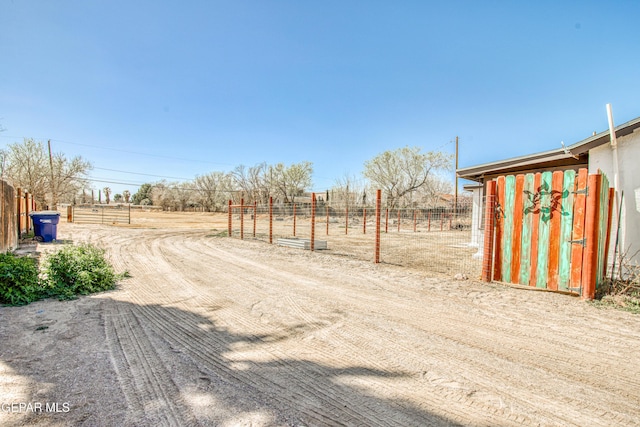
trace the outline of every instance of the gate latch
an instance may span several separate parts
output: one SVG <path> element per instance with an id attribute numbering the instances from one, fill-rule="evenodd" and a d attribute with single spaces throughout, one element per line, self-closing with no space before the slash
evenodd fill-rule
<path id="1" fill-rule="evenodd" d="M 568 241 L 569 243 L 574 244 L 579 244 L 584 247 L 586 247 L 586 236 L 585 238 L 577 240 L 572 240 Z"/>

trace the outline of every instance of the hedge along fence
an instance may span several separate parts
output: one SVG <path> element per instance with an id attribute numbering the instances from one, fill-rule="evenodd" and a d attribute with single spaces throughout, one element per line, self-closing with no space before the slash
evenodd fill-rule
<path id="1" fill-rule="evenodd" d="M 228 212 L 228 236 L 243 239 L 254 239 L 277 245 L 279 238 L 294 238 L 311 240 L 316 251 L 316 241 L 327 241 L 327 253 L 370 261 L 415 267 L 434 273 L 452 274 L 461 273 L 480 278 L 481 259 L 473 257 L 479 249 L 469 245 L 471 238 L 471 208 L 465 205 L 459 207 L 455 212 L 451 207 L 386 209 L 378 197 L 371 205 L 358 206 L 341 203 L 331 203 L 312 197 L 293 203 L 278 203 L 270 199 L 270 203 L 263 204 L 243 201 L 229 201 Z"/>

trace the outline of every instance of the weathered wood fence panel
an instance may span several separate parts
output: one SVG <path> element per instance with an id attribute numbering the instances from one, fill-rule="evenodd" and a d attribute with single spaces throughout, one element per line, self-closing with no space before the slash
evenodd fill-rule
<path id="1" fill-rule="evenodd" d="M 0 180 L 0 235 L 0 251 L 4 251 L 11 250 L 17 247 L 18 241 L 18 236 L 16 216 L 15 188 L 4 180 Z"/>
<path id="2" fill-rule="evenodd" d="M 593 298 L 596 287 L 600 285 L 605 277 L 610 233 L 613 193 L 606 176 L 602 174 L 589 175 L 585 168 L 577 172 L 572 170 L 501 176 L 496 179 L 495 234 L 493 253 L 493 280 L 506 282 L 546 289 L 578 293 L 587 298 Z"/>

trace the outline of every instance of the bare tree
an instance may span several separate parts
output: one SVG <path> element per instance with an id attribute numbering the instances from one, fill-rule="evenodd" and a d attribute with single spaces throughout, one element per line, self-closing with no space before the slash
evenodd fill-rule
<path id="1" fill-rule="evenodd" d="M 367 186 L 364 180 L 358 178 L 355 176 L 346 174 L 341 178 L 337 179 L 329 194 L 330 195 L 329 199 L 332 206 L 340 205 L 350 209 L 358 205 L 362 200 L 362 196 L 367 193 Z"/>
<path id="2" fill-rule="evenodd" d="M 295 163 L 288 166 L 280 163 L 270 168 L 269 174 L 271 175 L 273 188 L 277 195 L 282 196 L 285 203 L 295 201 L 295 197 L 304 193 L 305 189 L 311 186 L 311 176 L 313 171 L 312 162 L 304 161 L 306 162 Z"/>
<path id="3" fill-rule="evenodd" d="M 237 166 L 231 174 L 234 183 L 237 188 L 245 199 L 250 202 L 256 201 L 266 203 L 273 190 L 273 176 L 272 167 L 264 163 L 260 163 L 248 168 L 243 165 Z"/>
<path id="4" fill-rule="evenodd" d="M 78 156 L 69 160 L 61 153 L 54 153 L 50 164 L 47 151 L 43 143 L 27 137 L 22 143 L 9 144 L 7 152 L 7 176 L 11 178 L 15 185 L 20 187 L 34 195 L 35 200 L 43 206 L 49 202 L 53 207 L 60 201 L 71 202 L 81 189 L 88 185 L 84 175 L 92 168 L 90 163 Z"/>
<path id="5" fill-rule="evenodd" d="M 128 190 L 124 190 L 122 194 L 122 195 L 124 199 L 125 203 L 129 203 L 130 201 L 131 196 L 131 192 Z"/>
<path id="6" fill-rule="evenodd" d="M 221 172 L 212 172 L 205 175 L 197 176 L 194 182 L 194 188 L 196 195 L 196 199 L 204 208 L 207 212 L 220 210 L 229 196 L 232 189 L 232 175 Z"/>
<path id="7" fill-rule="evenodd" d="M 453 155 L 435 151 L 422 153 L 419 147 L 404 147 L 396 150 L 383 152 L 365 163 L 363 175 L 370 180 L 372 185 L 383 190 L 388 206 L 393 208 L 402 204 L 411 203 L 411 197 L 415 191 L 427 185 L 437 171 L 452 170 Z"/>
<path id="8" fill-rule="evenodd" d="M 185 182 L 181 183 L 175 184 L 170 190 L 173 193 L 174 207 L 176 210 L 185 211 L 188 206 L 193 203 L 194 197 L 194 187 L 193 183 L 189 182 Z"/>

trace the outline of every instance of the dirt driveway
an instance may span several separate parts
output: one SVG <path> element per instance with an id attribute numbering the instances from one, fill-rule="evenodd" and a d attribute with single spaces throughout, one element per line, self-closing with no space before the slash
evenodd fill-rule
<path id="1" fill-rule="evenodd" d="M 419 271 L 244 241 L 221 238 L 209 223 L 161 225 L 151 221 L 132 228 L 91 225 L 60 224 L 58 235 L 65 240 L 97 242 L 107 248 L 118 271 L 128 270 L 132 277 L 122 282 L 118 290 L 69 302 L 43 301 L 23 307 L 0 307 L 0 426 L 40 425 L 135 426 L 321 426 L 326 425 L 393 426 L 471 425 L 476 426 L 536 425 L 619 426 L 640 425 L 640 316 L 595 307 L 569 296 L 518 290 L 498 285 L 427 277 Z"/>

